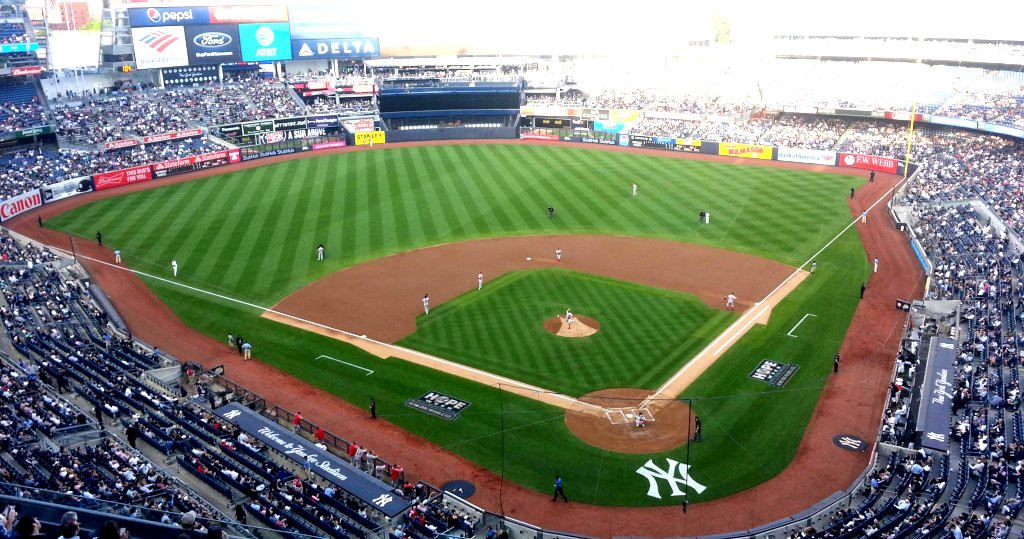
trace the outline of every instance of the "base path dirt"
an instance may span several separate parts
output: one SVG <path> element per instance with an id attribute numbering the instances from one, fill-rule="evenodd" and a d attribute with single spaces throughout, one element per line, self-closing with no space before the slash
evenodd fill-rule
<path id="1" fill-rule="evenodd" d="M 666 451 L 684 445 L 692 434 L 695 424 L 689 407 L 682 400 L 668 399 L 655 409 L 643 404 L 650 394 L 650 390 L 631 388 L 618 388 L 597 391 L 581 396 L 579 400 L 604 408 L 622 411 L 599 416 L 594 414 L 567 411 L 565 417 L 566 426 L 579 438 L 590 445 L 615 452 L 640 454 Z M 636 413 L 642 413 L 647 420 L 645 426 L 637 427 L 635 419 Z M 682 428 L 689 423 L 690 428 Z"/>
<path id="2" fill-rule="evenodd" d="M 416 318 L 423 313 L 422 296 L 429 292 L 431 308 L 478 288 L 477 274 L 482 272 L 493 280 L 511 271 L 558 267 L 693 294 L 713 308 L 725 308 L 724 297 L 732 292 L 738 296 L 737 311 L 743 311 L 762 299 L 794 271 L 792 267 L 756 256 L 718 248 L 657 239 L 592 235 L 540 235 L 475 240 L 438 245 L 399 253 L 347 268 L 308 285 L 291 294 L 272 307 L 274 311 L 385 342 L 394 342 L 416 331 Z M 556 261 L 555 251 L 559 247 L 563 252 L 560 262 Z"/>
<path id="3" fill-rule="evenodd" d="M 343 437 L 367 445 L 388 460 L 400 463 L 412 477 L 438 485 L 457 479 L 472 481 L 478 489 L 470 500 L 478 506 L 550 529 L 602 537 L 622 536 L 681 537 L 745 530 L 799 513 L 840 490 L 847 489 L 868 463 L 869 453 L 843 451 L 834 446 L 831 437 L 842 432 L 875 440 L 905 314 L 893 308 L 895 298 L 909 300 L 920 297 L 925 277 L 905 235 L 894 228 L 881 205 L 870 213 L 868 223 L 856 225 L 868 256 L 880 258 L 880 273 L 873 274 L 840 350 L 843 360 L 841 371 L 828 380 L 795 456 L 783 473 L 762 484 L 730 497 L 692 505 L 684 515 L 677 505 L 651 508 L 607 508 L 579 503 L 551 504 L 550 495 L 505 482 L 497 475 L 381 419 L 371 420 L 366 410 L 298 380 L 260 361 L 244 362 L 219 339 L 210 338 L 189 327 L 164 305 L 136 275 L 100 264 L 83 262 L 95 282 L 104 289 L 134 334 L 179 358 L 200 360 L 204 365 L 224 365 L 227 377 L 265 397 L 269 404 L 301 411 L 310 420 Z M 273 159 L 214 169 L 73 197 L 15 217 L 4 226 L 44 243 L 66 249 L 71 246 L 67 234 L 37 227 L 36 215 L 45 219 L 97 199 L 267 164 Z M 742 165 L 802 169 L 841 175 L 869 176 L 867 171 L 685 153 L 539 141 L 471 141 L 477 143 L 545 144 L 601 151 L 626 151 L 675 158 L 724 161 Z M 877 173 L 875 182 L 864 184 L 850 202 L 851 220 L 892 187 L 900 178 Z M 79 252 L 107 261 L 113 253 L 90 242 L 74 240 Z M 386 145 L 369 150 L 361 147 L 342 151 L 388 151 Z M 279 159 L 310 157 L 309 153 Z"/>

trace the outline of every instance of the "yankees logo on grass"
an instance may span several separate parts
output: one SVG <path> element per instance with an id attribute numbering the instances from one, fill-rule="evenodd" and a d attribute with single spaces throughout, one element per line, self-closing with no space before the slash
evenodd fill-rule
<path id="1" fill-rule="evenodd" d="M 670 458 L 666 458 L 667 467 L 663 469 L 658 466 L 650 459 L 641 467 L 635 471 L 649 481 L 648 497 L 662 499 L 658 480 L 664 480 L 668 485 L 670 489 L 669 495 L 675 497 L 687 495 L 687 489 L 692 489 L 698 494 L 703 493 L 707 487 L 692 479 L 689 474 L 690 466 L 686 464 L 682 464 Z"/>

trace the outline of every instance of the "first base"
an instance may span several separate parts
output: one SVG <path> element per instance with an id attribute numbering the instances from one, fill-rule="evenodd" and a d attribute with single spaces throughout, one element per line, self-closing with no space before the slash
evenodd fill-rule
<path id="1" fill-rule="evenodd" d="M 532 258 L 530 257 L 526 257 L 527 262 L 528 261 L 532 260 Z"/>

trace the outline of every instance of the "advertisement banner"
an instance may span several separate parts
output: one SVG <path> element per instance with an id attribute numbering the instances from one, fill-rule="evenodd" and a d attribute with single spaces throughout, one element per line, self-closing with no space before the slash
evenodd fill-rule
<path id="1" fill-rule="evenodd" d="M 343 141 L 338 141 L 322 143 L 313 144 L 312 147 L 313 150 L 329 149 L 333 148 L 346 147 L 346 141 L 342 140 Z"/>
<path id="2" fill-rule="evenodd" d="M 599 121 L 605 121 L 609 120 L 609 110 L 595 109 L 585 108 L 580 110 L 580 117 L 582 120 Z"/>
<path id="3" fill-rule="evenodd" d="M 210 6 L 209 11 L 209 23 L 265 23 L 288 22 L 288 11 L 286 6 L 282 5 L 233 5 L 229 6 Z"/>
<path id="4" fill-rule="evenodd" d="M 247 145 L 259 145 L 274 144 L 290 140 L 300 140 L 328 136 L 327 129 L 323 128 L 313 128 L 309 129 L 300 129 L 285 131 L 276 131 L 268 133 L 261 133 L 250 136 L 252 141 L 243 139 L 240 144 Z"/>
<path id="5" fill-rule="evenodd" d="M 0 221 L 5 221 L 22 213 L 38 207 L 42 205 L 42 198 L 39 190 L 33 188 L 33 190 L 0 202 Z"/>
<path id="6" fill-rule="evenodd" d="M 270 157 L 292 154 L 308 150 L 310 148 L 304 147 L 293 147 L 291 148 L 281 148 L 263 151 L 256 153 L 250 153 L 242 156 L 242 161 L 248 161 Z"/>
<path id="7" fill-rule="evenodd" d="M 292 60 L 291 44 L 288 23 L 278 22 L 280 23 L 272 23 L 238 24 L 238 32 L 240 40 L 242 61 Z"/>
<path id="8" fill-rule="evenodd" d="M 22 138 L 33 137 L 53 133 L 53 129 L 52 126 L 47 125 L 45 126 L 39 126 L 11 132 L 0 133 L 0 141 L 7 141 Z"/>
<path id="9" fill-rule="evenodd" d="M 307 39 L 334 38 L 343 36 L 348 37 L 363 37 L 360 26 L 366 24 L 366 20 L 354 17 L 351 9 L 342 7 L 320 6 L 293 6 L 288 7 L 291 34 L 295 39 Z"/>
<path id="10" fill-rule="evenodd" d="M 616 122 L 594 121 L 594 130 L 597 131 L 618 133 L 625 129 L 625 124 L 622 122 Z"/>
<path id="11" fill-rule="evenodd" d="M 769 146 L 740 144 L 735 143 L 719 142 L 718 155 L 737 157 L 771 160 L 773 147 Z"/>
<path id="12" fill-rule="evenodd" d="M 386 142 L 385 137 L 385 131 L 371 131 L 369 132 L 355 133 L 355 146 L 367 145 L 374 143 L 380 144 Z"/>
<path id="13" fill-rule="evenodd" d="M 841 153 L 838 165 L 842 167 L 846 167 L 871 170 L 894 174 L 898 172 L 897 160 L 893 159 L 867 155 L 846 153 Z"/>
<path id="14" fill-rule="evenodd" d="M 247 135 L 273 131 L 273 120 L 265 120 L 263 121 L 251 122 L 243 123 L 241 126 L 241 135 Z"/>
<path id="15" fill-rule="evenodd" d="M 521 134 L 521 139 L 534 140 L 551 140 L 556 141 L 560 140 L 559 135 L 549 134 L 542 134 L 526 133 Z"/>
<path id="16" fill-rule="evenodd" d="M 128 8 L 128 14 L 130 25 L 135 28 L 171 25 L 196 25 L 209 24 L 210 20 L 208 7 L 149 7 L 147 8 Z"/>
<path id="17" fill-rule="evenodd" d="M 53 184 L 47 185 L 40 189 L 42 197 L 42 203 L 47 204 L 69 197 L 93 191 L 93 183 L 91 177 L 87 176 L 66 180 Z"/>
<path id="18" fill-rule="evenodd" d="M 838 115 L 858 116 L 867 117 L 871 117 L 873 112 L 872 110 L 858 109 L 836 108 L 834 113 Z"/>
<path id="19" fill-rule="evenodd" d="M 241 61 L 241 55 L 237 29 L 237 25 L 195 25 L 184 28 L 190 65 L 233 63 Z"/>
<path id="20" fill-rule="evenodd" d="M 20 52 L 29 52 L 39 50 L 39 43 L 32 43 L 3 44 L 0 44 L 0 54 Z"/>
<path id="21" fill-rule="evenodd" d="M 820 150 L 779 147 L 777 158 L 780 161 L 832 166 L 836 165 L 837 155 L 835 151 L 824 151 Z"/>
<path id="22" fill-rule="evenodd" d="M 944 117 L 931 115 L 930 119 L 932 123 L 970 129 L 978 129 L 978 121 L 969 120 L 958 118 Z"/>
<path id="23" fill-rule="evenodd" d="M 223 125 L 217 128 L 222 135 L 228 137 L 238 137 L 242 135 L 242 124 L 229 124 Z"/>
<path id="24" fill-rule="evenodd" d="M 621 146 L 629 146 L 630 144 L 630 135 L 625 134 L 621 134 L 619 135 L 618 144 Z"/>
<path id="25" fill-rule="evenodd" d="M 337 115 L 315 115 L 313 116 L 307 116 L 306 119 L 307 126 L 311 128 L 336 128 L 340 126 L 340 123 Z"/>
<path id="26" fill-rule="evenodd" d="M 156 178 L 159 178 L 205 168 L 210 168 L 240 161 L 240 154 L 238 149 L 226 150 L 195 156 L 191 156 L 179 159 L 170 160 L 154 164 L 152 167 Z"/>
<path id="27" fill-rule="evenodd" d="M 306 117 L 294 117 L 292 118 L 282 118 L 273 120 L 273 130 L 278 131 L 283 131 L 299 129 L 305 129 L 307 126 Z"/>
<path id="28" fill-rule="evenodd" d="M 609 115 L 611 121 L 618 122 L 635 122 L 640 120 L 640 113 L 637 111 L 611 110 Z"/>
<path id="29" fill-rule="evenodd" d="M 629 145 L 633 147 L 644 148 L 653 148 L 665 150 L 679 151 L 696 153 L 700 151 L 701 145 L 701 140 L 682 139 L 671 137 L 657 137 L 632 135 L 627 137 L 630 142 L 621 145 Z"/>
<path id="30" fill-rule="evenodd" d="M 370 58 L 379 56 L 379 40 L 375 37 L 352 37 L 350 38 L 292 39 L 291 45 L 296 59 L 306 58 L 310 59 L 323 58 Z"/>
<path id="31" fill-rule="evenodd" d="M 162 26 L 164 27 L 135 28 L 131 30 L 137 68 L 142 69 L 182 66 L 188 64 L 188 54 L 183 26 Z"/>
<path id="32" fill-rule="evenodd" d="M 176 132 L 143 137 L 143 142 L 146 144 L 166 141 L 171 140 L 191 138 L 198 137 L 203 135 L 203 129 L 193 129 Z"/>
<path id="33" fill-rule="evenodd" d="M 904 121 L 909 121 L 913 113 L 905 111 L 887 111 L 883 114 L 885 118 L 890 119 Z M 923 118 L 922 114 L 914 114 L 914 122 L 921 121 Z"/>
<path id="34" fill-rule="evenodd" d="M 153 179 L 152 170 L 149 165 L 103 173 L 93 175 L 94 189 L 98 191 L 119 186 L 146 181 Z"/>
<path id="35" fill-rule="evenodd" d="M 589 136 L 574 136 L 569 139 L 574 142 L 579 142 L 593 144 L 614 145 L 618 145 L 618 139 L 611 139 L 601 138 Z"/>
<path id="36" fill-rule="evenodd" d="M 134 146 L 138 144 L 138 141 L 135 139 L 124 139 L 116 141 L 104 143 L 104 150 L 110 150 L 117 149 Z"/>
<path id="37" fill-rule="evenodd" d="M 1024 129 L 1017 128 L 982 122 L 979 122 L 979 127 L 988 132 L 1016 137 L 1019 138 L 1024 138 Z"/>
<path id="38" fill-rule="evenodd" d="M 347 120 L 340 122 L 353 133 L 375 131 L 374 120 L 369 118 L 361 118 L 363 119 Z"/>
<path id="39" fill-rule="evenodd" d="M 43 66 L 30 66 L 26 67 L 16 67 L 12 68 L 11 73 L 12 76 L 21 76 L 36 75 L 41 73 L 45 70 Z"/>

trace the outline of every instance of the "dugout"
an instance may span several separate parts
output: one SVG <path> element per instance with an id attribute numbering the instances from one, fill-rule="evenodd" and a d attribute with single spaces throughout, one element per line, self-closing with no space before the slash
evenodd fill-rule
<path id="1" fill-rule="evenodd" d="M 381 86 L 378 101 L 380 116 L 389 142 L 444 139 L 487 138 L 516 138 L 521 106 L 524 102 L 524 83 L 521 79 L 500 81 L 460 80 L 433 78 L 404 79 L 398 78 L 385 81 Z"/>

